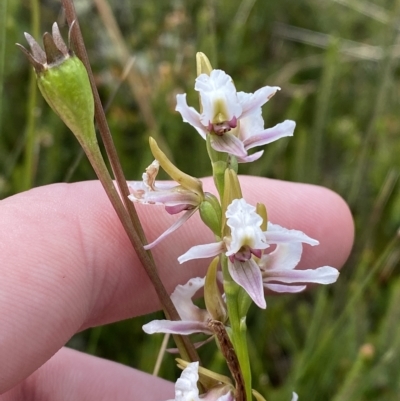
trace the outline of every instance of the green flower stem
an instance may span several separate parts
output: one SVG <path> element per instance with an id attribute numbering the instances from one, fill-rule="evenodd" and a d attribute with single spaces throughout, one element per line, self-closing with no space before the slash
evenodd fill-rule
<path id="1" fill-rule="evenodd" d="M 105 116 L 97 89 L 95 84 L 88 57 L 81 33 L 74 6 L 72 0 L 62 0 L 63 5 L 69 26 L 75 21 L 75 26 L 71 37 L 77 56 L 81 59 L 87 70 L 93 94 L 95 105 L 95 116 L 110 163 L 122 197 L 122 201 L 115 188 L 113 182 L 102 158 L 99 149 L 93 151 L 93 155 L 84 148 L 87 155 L 116 211 L 141 262 L 157 293 L 163 307 L 164 312 L 169 320 L 180 320 L 179 315 L 167 292 L 158 275 L 156 266 L 153 258 L 151 254 L 143 249 L 143 244 L 147 242 L 135 208 L 132 202 L 128 200 L 129 191 L 112 138 Z M 193 345 L 187 337 L 174 336 L 174 339 L 181 354 L 182 358 L 191 361 L 198 361 L 199 357 Z"/>
<path id="2" fill-rule="evenodd" d="M 224 153 L 218 152 L 212 148 L 211 143 L 211 134 L 206 135 L 206 140 L 207 150 L 211 161 L 213 172 L 213 176 L 214 182 L 219 194 L 221 200 L 224 193 L 225 183 L 224 179 L 225 171 L 228 166 L 227 159 L 228 155 Z"/>
<path id="3" fill-rule="evenodd" d="M 240 293 L 242 289 L 232 279 L 228 270 L 228 261 L 226 256 L 222 256 L 221 261 L 224 283 L 224 288 L 229 319 L 231 327 L 231 339 L 235 349 L 245 383 L 246 398 L 251 401 L 252 397 L 252 380 L 249 357 L 246 333 L 247 333 L 246 318 L 246 314 L 242 315 L 240 309 L 249 309 L 239 306 Z"/>

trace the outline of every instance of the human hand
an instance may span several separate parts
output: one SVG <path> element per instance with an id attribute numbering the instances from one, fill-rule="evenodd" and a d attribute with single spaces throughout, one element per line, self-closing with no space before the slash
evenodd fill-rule
<path id="1" fill-rule="evenodd" d="M 76 332 L 92 327 L 155 311 L 160 308 L 158 299 L 128 240 L 120 223 L 100 184 L 94 181 L 71 184 L 58 184 L 37 188 L 0 201 L 1 246 L 2 261 L 0 268 L 0 395 L 1 401 L 40 400 L 161 400 L 173 397 L 173 384 L 119 364 L 97 358 L 62 347 Z M 309 268 L 325 265 L 341 268 L 349 254 L 353 240 L 353 225 L 350 213 L 342 199 L 329 190 L 319 187 L 252 177 L 242 177 L 241 183 L 244 196 L 249 203 L 262 202 L 266 204 L 270 220 L 287 228 L 295 228 L 320 241 L 317 247 L 305 247 L 300 267 Z M 193 245 L 213 241 L 213 236 L 196 215 L 191 220 L 155 248 L 153 253 L 160 270 L 160 275 L 168 291 L 172 292 L 176 285 L 186 283 L 190 277 L 205 275 L 207 265 L 205 260 L 195 260 L 179 266 L 176 259 Z M 161 234 L 176 218 L 165 213 L 163 207 L 137 206 L 149 242 Z M 205 179 L 205 189 L 212 192 L 212 179 Z"/>

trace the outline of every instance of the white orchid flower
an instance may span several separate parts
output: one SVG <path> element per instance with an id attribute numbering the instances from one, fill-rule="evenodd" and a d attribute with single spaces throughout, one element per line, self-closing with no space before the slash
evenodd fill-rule
<path id="1" fill-rule="evenodd" d="M 197 112 L 193 107 L 189 107 L 186 100 L 186 94 L 177 95 L 177 104 L 176 109 L 181 115 L 184 121 L 192 125 L 205 140 L 207 134 L 212 134 L 211 145 L 215 150 L 231 154 L 237 157 L 238 162 L 251 162 L 261 157 L 263 150 L 248 156 L 248 150 L 258 146 L 264 145 L 286 136 L 292 136 L 295 126 L 295 121 L 287 120 L 271 128 L 264 129 L 264 123 L 261 112 L 261 107 L 281 88 L 265 86 L 254 93 L 237 92 L 231 77 L 221 70 L 212 70 L 210 75 L 202 74 L 197 77 L 194 89 L 199 92 L 202 112 Z"/>
<path id="2" fill-rule="evenodd" d="M 216 243 L 194 246 L 177 259 L 181 264 L 192 259 L 213 257 L 223 252 L 228 258 L 228 269 L 233 280 L 245 290 L 256 304 L 261 308 L 265 308 L 264 287 L 280 292 L 297 292 L 305 289 L 304 285 L 298 286 L 290 284 L 303 283 L 312 283 L 329 284 L 336 281 L 339 273 L 336 269 L 328 266 L 307 270 L 294 270 L 300 260 L 302 249 L 302 243 L 306 243 L 312 246 L 319 245 L 318 241 L 297 230 L 289 230 L 269 222 L 267 232 L 261 229 L 262 219 L 256 212 L 256 208 L 248 203 L 243 199 L 235 199 L 228 207 L 226 212 L 227 224 L 231 230 L 231 235 Z M 277 245 L 276 249 L 271 254 L 264 254 L 265 250 L 272 245 Z"/>

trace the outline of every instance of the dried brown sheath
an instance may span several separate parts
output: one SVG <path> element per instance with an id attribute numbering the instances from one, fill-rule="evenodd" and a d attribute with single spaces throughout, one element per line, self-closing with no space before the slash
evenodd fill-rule
<path id="1" fill-rule="evenodd" d="M 232 343 L 227 332 L 225 327 L 223 323 L 217 320 L 209 319 L 207 324 L 210 329 L 216 336 L 220 346 L 221 351 L 223 355 L 226 360 L 228 367 L 235 381 L 236 387 L 236 391 L 235 397 L 236 401 L 246 401 L 246 397 L 245 386 L 243 377 L 237 356 Z"/>

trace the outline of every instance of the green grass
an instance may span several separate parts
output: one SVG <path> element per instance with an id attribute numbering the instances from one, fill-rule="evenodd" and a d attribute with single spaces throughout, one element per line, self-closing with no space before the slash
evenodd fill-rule
<path id="1" fill-rule="evenodd" d="M 127 177 L 137 179 L 151 160 L 147 145 L 148 134 L 159 136 L 181 169 L 198 176 L 210 174 L 205 148 L 201 151 L 202 140 L 174 111 L 176 93 L 188 92 L 188 101 L 195 105 L 197 100 L 193 88 L 196 50 L 208 54 L 213 64 L 227 71 L 234 79 L 238 90 L 253 91 L 265 84 L 282 86 L 282 90 L 264 109 L 265 124 L 270 126 L 287 118 L 297 121 L 295 136 L 269 145 L 262 160 L 242 168 L 244 173 L 324 185 L 338 192 L 350 203 L 357 231 L 354 250 L 337 284 L 328 288 L 319 288 L 302 295 L 270 298 L 266 312 L 253 312 L 249 318 L 250 343 L 254 372 L 254 386 L 274 401 L 288 400 L 293 388 L 299 393 L 300 400 L 369 401 L 397 401 L 400 388 L 400 246 L 397 231 L 400 225 L 400 108 L 399 39 L 400 1 L 303 0 L 275 2 L 259 0 L 127 1 L 109 1 L 120 33 L 115 42 L 111 39 L 112 21 L 100 17 L 101 13 L 91 2 L 79 2 L 78 14 L 103 103 L 111 102 L 107 111 L 108 119 Z M 6 197 L 27 188 L 67 180 L 76 181 L 94 178 L 94 173 L 81 155 L 78 143 L 29 84 L 30 67 L 13 43 L 25 43 L 23 33 L 49 30 L 53 21 L 59 18 L 60 4 L 56 1 L 41 2 L 39 6 L 40 23 L 34 13 L 36 1 L 3 1 L 0 5 L 0 198 Z M 81 333 L 70 342 L 72 346 L 149 371 L 153 368 L 162 336 L 144 336 L 140 327 L 148 317 L 119 323 Z M 223 363 L 210 344 L 202 351 L 209 366 L 223 372 Z M 167 356 L 161 370 L 162 376 L 175 379 L 168 366 L 174 358 Z M 120 81 L 129 55 L 136 58 L 126 80 Z M 141 350 L 133 348 L 132 338 L 141 339 Z"/>

